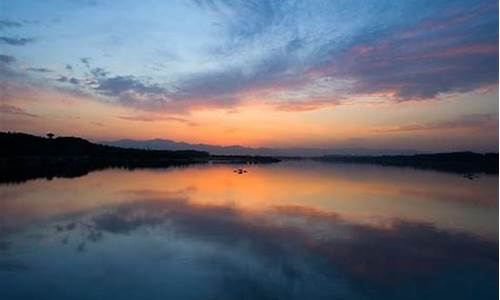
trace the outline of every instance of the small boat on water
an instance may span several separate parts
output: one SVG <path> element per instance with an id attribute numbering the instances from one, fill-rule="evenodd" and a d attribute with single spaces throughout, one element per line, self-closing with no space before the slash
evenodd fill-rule
<path id="1" fill-rule="evenodd" d="M 240 168 L 236 169 L 235 169 L 232 171 L 238 174 L 248 173 L 247 172 L 247 170 Z"/>
<path id="2" fill-rule="evenodd" d="M 477 179 L 479 176 L 475 174 L 471 173 L 466 173 L 468 174 L 464 174 L 463 177 L 468 179 L 471 180 Z"/>

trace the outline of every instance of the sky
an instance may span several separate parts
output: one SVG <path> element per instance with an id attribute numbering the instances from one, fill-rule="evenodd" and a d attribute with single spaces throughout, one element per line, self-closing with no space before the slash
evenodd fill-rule
<path id="1" fill-rule="evenodd" d="M 428 151 L 498 151 L 498 2 L 491 0 L 419 1 L 289 0 L 216 0 L 152 1 L 2 0 L 0 4 L 0 130 L 32 133 L 80 136 L 95 141 L 126 138 L 137 139 L 161 138 L 187 142 L 245 146 L 398 149 Z"/>

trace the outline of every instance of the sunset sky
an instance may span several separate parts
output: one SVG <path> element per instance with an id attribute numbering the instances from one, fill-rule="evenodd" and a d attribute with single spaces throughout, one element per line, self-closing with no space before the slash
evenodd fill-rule
<path id="1" fill-rule="evenodd" d="M 425 151 L 498 151 L 498 1 L 380 1 L 292 1 L 279 0 L 107 1 L 19 1 L 0 1 L 0 130 L 44 134 L 50 131 L 58 135 L 80 136 L 93 141 L 127 138 L 138 139 L 162 138 L 193 143 L 278 147 L 358 147 L 378 149 L 411 149 Z"/>

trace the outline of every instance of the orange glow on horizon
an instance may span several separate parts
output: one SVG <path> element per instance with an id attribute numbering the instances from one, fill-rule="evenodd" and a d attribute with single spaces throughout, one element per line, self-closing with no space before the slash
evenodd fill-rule
<path id="1" fill-rule="evenodd" d="M 7 94 L 9 105 L 22 113 L 3 115 L 1 122 L 2 130 L 27 132 L 42 135 L 50 131 L 62 136 L 79 136 L 95 141 L 127 138 L 134 139 L 151 139 L 160 138 L 191 143 L 201 143 L 217 145 L 240 145 L 254 147 L 387 147 L 388 142 L 392 147 L 423 148 L 443 140 L 443 134 L 450 140 L 446 143 L 465 148 L 474 145 L 488 147 L 494 137 L 494 131 L 480 131 L 468 140 L 463 139 L 463 135 L 470 136 L 470 124 L 466 123 L 464 128 L 457 127 L 452 129 L 454 133 L 450 134 L 450 129 L 427 131 L 425 135 L 418 131 L 374 130 L 374 128 L 404 128 L 415 123 L 410 120 L 417 120 L 422 127 L 460 117 L 470 111 L 483 111 L 491 106 L 488 97 L 497 97 L 497 91 L 481 91 L 484 101 L 477 100 L 472 106 L 469 97 L 474 97 L 474 93 L 449 100 L 407 103 L 393 103 L 382 100 L 388 95 L 373 95 L 369 97 L 381 100 L 380 104 L 368 105 L 362 101 L 333 106 L 329 104 L 321 103 L 304 104 L 306 109 L 282 110 L 275 105 L 249 92 L 245 101 L 233 107 L 227 108 L 198 108 L 191 111 L 173 113 L 158 111 L 145 111 L 98 100 L 89 96 L 72 94 L 68 92 L 39 88 L 11 87 Z M 323 108 L 309 110 L 307 105 L 318 106 Z M 8 97 L 13 93 L 17 97 Z"/>

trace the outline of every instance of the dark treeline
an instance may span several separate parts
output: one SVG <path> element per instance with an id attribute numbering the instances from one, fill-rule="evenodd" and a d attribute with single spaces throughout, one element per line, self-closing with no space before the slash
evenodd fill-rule
<path id="1" fill-rule="evenodd" d="M 119 168 L 166 167 L 208 162 L 209 153 L 200 151 L 176 151 L 128 149 L 91 143 L 83 138 L 71 137 L 46 138 L 20 133 L 0 133 L 0 182 L 9 183 L 15 183 L 37 178 L 69 177 L 76 177 L 84 175 L 91 171 L 112 167 Z"/>
<path id="2" fill-rule="evenodd" d="M 375 156 L 342 156 L 336 155 L 324 156 L 316 159 L 323 161 L 332 162 L 359 163 L 383 165 L 390 166 L 409 167 L 421 169 L 429 169 L 433 170 L 457 173 L 475 173 L 498 174 L 499 154 L 495 153 L 482 154 L 470 152 L 456 152 L 452 153 L 420 154 L 415 155 Z"/>
<path id="3" fill-rule="evenodd" d="M 278 162 L 279 160 L 267 157 L 251 156 L 210 156 L 209 152 L 190 150 L 150 150 L 123 148 L 92 143 L 84 139 L 76 137 L 42 137 L 21 133 L 12 133 L 0 132 L 0 183 L 18 183 L 37 178 L 43 178 L 64 177 L 68 178 L 82 176 L 92 171 L 108 168 L 161 168 L 173 166 L 180 166 L 198 163 L 206 163 L 210 161 L 221 163 L 263 163 Z"/>
<path id="4" fill-rule="evenodd" d="M 45 138 L 22 133 L 0 133 L 0 142 L 2 146 L 0 149 L 0 155 L 4 157 L 21 156 L 55 156 L 59 157 L 70 156 L 80 156 L 100 158 L 132 159 L 137 160 L 161 159 L 180 160 L 206 159 L 210 156 L 208 152 L 189 150 L 170 151 L 166 150 L 151 150 L 131 149 L 108 146 L 92 143 L 82 138 L 72 137 Z"/>
<path id="5" fill-rule="evenodd" d="M 209 162 L 218 163 L 251 164 L 280 162 L 278 158 L 262 156 L 212 155 L 205 151 L 183 150 L 174 151 L 164 150 L 150 150 L 123 148 L 92 143 L 84 139 L 75 137 L 42 137 L 21 133 L 0 133 L 0 183 L 15 183 L 37 178 L 70 177 L 82 176 L 92 171 L 108 168 L 159 168 Z M 328 162 L 361 163 L 427 169 L 465 174 L 476 173 L 498 174 L 498 154 L 481 154 L 469 152 L 425 154 L 414 155 L 358 156 L 332 155 L 320 157 L 315 159 Z"/>

